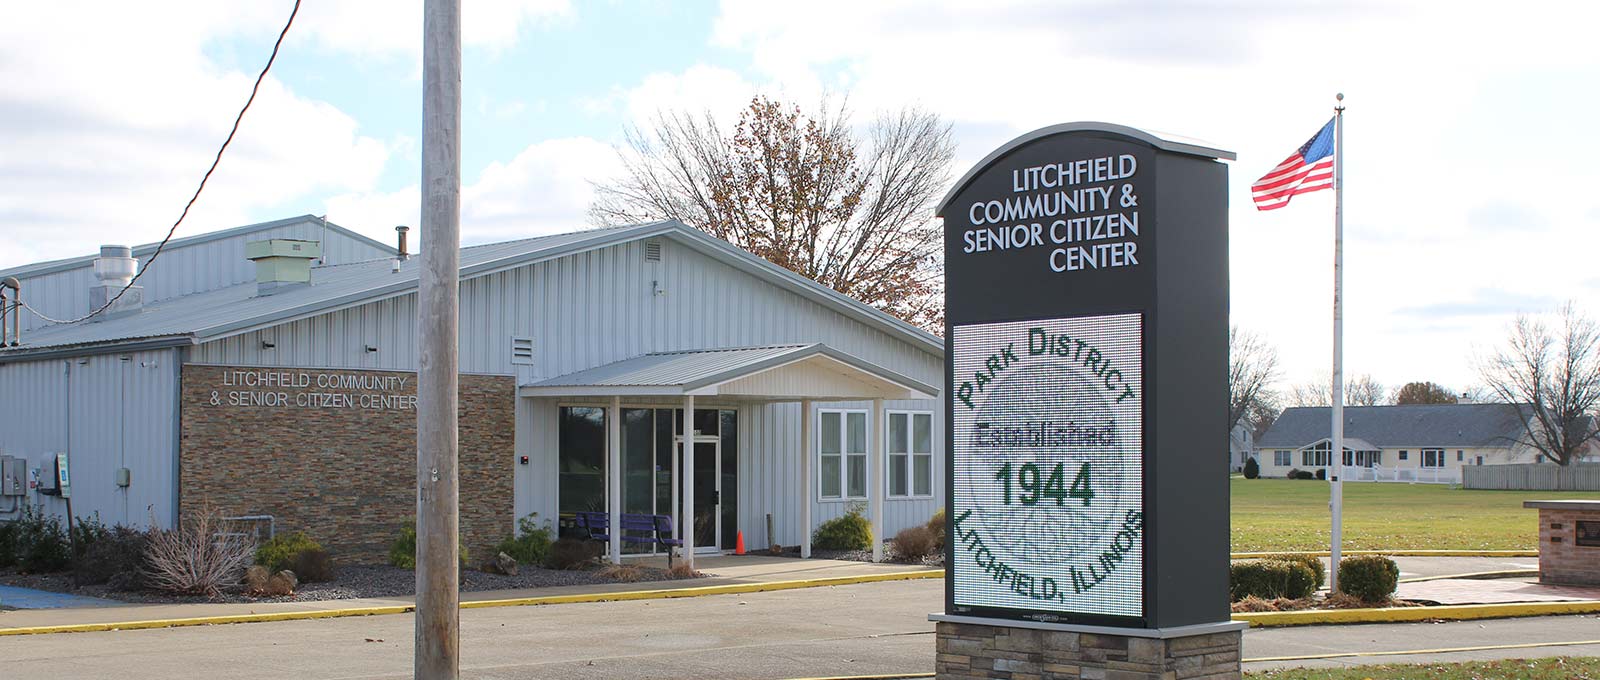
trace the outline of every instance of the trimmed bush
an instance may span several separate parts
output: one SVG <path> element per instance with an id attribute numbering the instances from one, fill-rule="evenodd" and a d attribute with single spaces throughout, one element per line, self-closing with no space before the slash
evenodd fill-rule
<path id="1" fill-rule="evenodd" d="M 825 550 L 864 550 L 870 548 L 873 539 L 870 522 L 862 513 L 862 508 L 857 505 L 850 508 L 845 515 L 824 522 L 818 526 L 813 536 L 813 548 Z"/>
<path id="2" fill-rule="evenodd" d="M 408 521 L 402 527 L 396 538 L 391 544 L 389 552 L 389 563 L 393 566 L 409 569 L 416 569 L 417 535 L 415 521 Z M 458 556 L 463 568 L 469 562 L 469 552 L 462 542 L 458 533 Z"/>
<path id="3" fill-rule="evenodd" d="M 504 539 L 496 547 L 496 553 L 503 552 L 521 564 L 543 564 L 550 552 L 552 541 L 552 532 L 547 521 L 541 525 L 537 520 L 538 513 L 532 513 L 519 519 L 517 523 L 518 529 L 517 536 Z"/>
<path id="4" fill-rule="evenodd" d="M 1305 471 L 1297 469 L 1291 469 L 1287 475 L 1287 479 L 1304 480 L 1316 479 L 1316 475 L 1309 471 Z"/>
<path id="5" fill-rule="evenodd" d="M 1388 557 L 1377 555 L 1358 555 L 1341 559 L 1338 569 L 1340 591 L 1369 603 L 1379 603 L 1387 601 L 1397 589 L 1399 570 L 1395 562 Z"/>
<path id="6" fill-rule="evenodd" d="M 1315 474 L 1315 478 L 1319 480 L 1327 480 L 1327 468 L 1319 468 Z"/>
<path id="7" fill-rule="evenodd" d="M 1302 564 L 1278 560 L 1253 560 L 1231 564 L 1229 575 L 1230 600 L 1236 602 L 1251 596 L 1268 600 L 1279 598 L 1298 599 L 1308 597 L 1315 592 L 1316 575 L 1310 568 Z"/>
<path id="8" fill-rule="evenodd" d="M 336 570 L 333 560 L 327 551 L 319 548 L 298 551 L 293 557 L 288 570 L 294 573 L 299 583 L 325 582 L 333 580 Z"/>
<path id="9" fill-rule="evenodd" d="M 293 566 L 298 554 L 309 551 L 323 551 L 323 547 L 303 532 L 297 532 L 290 534 L 276 536 L 259 547 L 254 556 L 254 563 L 266 567 L 271 574 L 287 569 L 294 570 L 300 577 L 299 570 Z M 308 580 L 302 576 L 300 580 Z"/>
<path id="10" fill-rule="evenodd" d="M 579 570 L 588 568 L 596 564 L 601 554 L 601 547 L 598 542 L 573 538 L 562 538 L 551 544 L 545 563 L 546 567 L 559 570 Z"/>
<path id="11" fill-rule="evenodd" d="M 1315 579 L 1314 589 L 1320 589 L 1326 582 L 1326 567 L 1321 558 L 1308 554 L 1291 554 L 1272 557 L 1268 559 L 1304 565 L 1313 572 Z"/>
<path id="12" fill-rule="evenodd" d="M 947 538 L 947 519 L 945 509 L 941 507 L 935 512 L 927 523 L 926 528 L 932 533 L 935 540 L 935 551 L 943 551 Z"/>
<path id="13" fill-rule="evenodd" d="M 915 563 L 920 563 L 927 557 L 936 553 L 938 549 L 935 534 L 927 526 L 919 525 L 906 528 L 897 533 L 893 541 L 896 550 L 902 559 Z"/>
<path id="14" fill-rule="evenodd" d="M 1243 476 L 1247 479 L 1257 479 L 1260 475 L 1260 468 L 1259 464 L 1254 457 L 1249 457 L 1243 467 Z"/>
<path id="15" fill-rule="evenodd" d="M 61 571 L 69 566 L 73 557 L 67 532 L 57 517 L 41 515 L 29 509 L 24 511 L 21 518 L 10 523 L 13 530 L 11 541 L 14 565 L 23 571 L 33 573 L 44 573 Z"/>
<path id="16" fill-rule="evenodd" d="M 80 553 L 73 561 L 73 578 L 76 585 L 89 585 L 106 583 L 116 579 L 120 590 L 137 590 L 143 582 L 144 556 L 148 543 L 148 535 L 145 531 L 119 525 L 106 530 L 103 536 L 85 544 L 80 544 Z"/>

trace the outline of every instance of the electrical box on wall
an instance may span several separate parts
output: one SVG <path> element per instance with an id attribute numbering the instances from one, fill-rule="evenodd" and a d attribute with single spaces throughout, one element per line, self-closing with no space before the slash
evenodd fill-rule
<path id="1" fill-rule="evenodd" d="M 7 496 L 23 496 L 26 488 L 24 482 L 26 465 L 23 459 L 10 456 L 0 456 L 0 497 Z"/>
<path id="2" fill-rule="evenodd" d="M 131 469 L 124 467 L 117 469 L 114 474 L 114 481 L 117 487 L 122 488 L 126 488 L 130 486 L 131 482 Z"/>

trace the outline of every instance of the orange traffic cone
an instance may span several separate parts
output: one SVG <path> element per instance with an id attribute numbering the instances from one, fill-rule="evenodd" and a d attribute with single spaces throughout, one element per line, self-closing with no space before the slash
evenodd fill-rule
<path id="1" fill-rule="evenodd" d="M 745 543 L 743 538 L 742 531 L 738 531 L 736 537 L 735 555 L 742 555 L 746 554 Z"/>

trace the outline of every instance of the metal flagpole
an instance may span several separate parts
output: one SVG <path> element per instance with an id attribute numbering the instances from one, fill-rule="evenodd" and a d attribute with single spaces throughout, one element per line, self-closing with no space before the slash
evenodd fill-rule
<path id="1" fill-rule="evenodd" d="M 1330 454 L 1332 467 L 1331 482 L 1331 538 L 1329 592 L 1339 592 L 1338 569 L 1341 557 L 1342 529 L 1342 508 L 1343 424 L 1342 335 L 1343 330 L 1342 307 L 1342 172 L 1343 161 L 1342 142 L 1343 93 L 1338 93 L 1337 98 L 1335 124 L 1334 174 L 1333 185 L 1335 196 L 1335 243 L 1334 266 L 1332 402 Z"/>

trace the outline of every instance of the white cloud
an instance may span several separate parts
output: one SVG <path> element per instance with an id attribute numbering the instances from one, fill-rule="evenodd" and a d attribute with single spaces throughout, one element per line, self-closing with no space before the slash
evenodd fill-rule
<path id="1" fill-rule="evenodd" d="M 1288 210 L 1257 214 L 1249 202 L 1248 184 L 1304 141 L 1331 113 L 1333 92 L 1348 89 L 1346 233 L 1346 372 L 1369 373 L 1392 383 L 1425 378 L 1459 385 L 1471 382 L 1470 347 L 1502 337 L 1506 300 L 1527 304 L 1582 289 L 1600 240 L 1586 217 L 1597 174 L 1588 114 L 1600 106 L 1600 93 L 1577 83 L 1591 81 L 1600 61 L 1586 33 L 1598 10 L 1569 3 L 1237 3 L 1230 5 L 1175 3 L 928 2 L 924 1 L 783 3 L 725 0 L 713 34 L 714 45 L 748 54 L 758 83 L 846 82 L 856 110 L 875 111 L 917 103 L 954 123 L 959 143 L 957 175 L 1011 136 L 1051 124 L 1075 120 L 1105 120 L 1205 139 L 1240 155 L 1231 166 L 1232 318 L 1277 343 L 1292 382 L 1326 371 L 1331 353 L 1331 194 L 1302 195 Z M 1467 229 L 1477 210 L 1490 203 L 1523 203 L 1546 224 L 1545 231 Z M 1416 310 L 1456 302 L 1497 313 L 1423 316 Z"/>
<path id="2" fill-rule="evenodd" d="M 297 24 L 303 34 L 326 49 L 371 57 L 381 57 L 402 54 L 420 62 L 424 15 L 422 0 L 321 0 L 304 3 Z M 462 3 L 462 41 L 464 46 L 502 50 L 515 44 L 522 28 L 570 19 L 574 13 L 568 0 L 469 0 Z"/>
<path id="3" fill-rule="evenodd" d="M 528 147 L 506 163 L 493 162 L 482 171 L 478 182 L 462 187 L 462 242 L 467 245 L 579 230 L 588 227 L 586 212 L 593 192 L 590 182 L 613 177 L 619 170 L 615 148 L 587 137 L 546 140 Z M 386 240 L 393 236 L 381 234 L 394 225 L 420 226 L 420 190 L 415 184 L 393 192 L 357 192 L 329 198 L 326 209 L 329 220 Z M 424 235 L 414 228 L 411 243 L 419 245 Z"/>
<path id="4" fill-rule="evenodd" d="M 188 200 L 250 90 L 256 73 L 222 69 L 203 50 L 215 38 L 244 34 L 269 41 L 285 17 L 253 5 L 223 7 L 215 3 L 151 7 L 63 2 L 11 7 L 0 28 L 0 160 L 0 223 L 6 224 L 7 248 L 0 250 L 0 266 L 83 253 L 85 243 L 141 243 L 160 239 Z M 359 190 L 372 186 L 388 156 L 384 143 L 361 134 L 357 121 L 326 103 L 305 99 L 269 76 L 221 164 L 181 231 L 188 234 L 249 222 L 254 210 L 318 191 Z M 63 39 L 59 26 L 72 26 L 72 40 Z"/>

